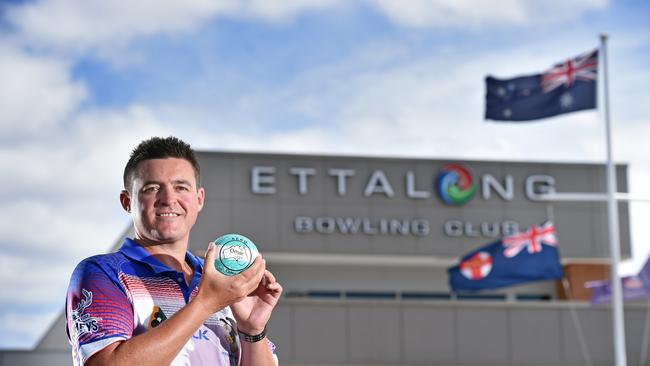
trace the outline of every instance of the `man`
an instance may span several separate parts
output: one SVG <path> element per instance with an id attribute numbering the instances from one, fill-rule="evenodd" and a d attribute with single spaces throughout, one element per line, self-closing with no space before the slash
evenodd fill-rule
<path id="1" fill-rule="evenodd" d="M 283 289 L 266 267 L 261 255 L 244 273 L 230 277 L 219 273 L 213 265 L 216 252 L 214 242 L 208 245 L 205 262 L 188 251 L 190 232 L 204 203 L 205 191 L 200 185 L 200 169 L 193 151 L 186 143 L 174 137 L 149 139 L 140 143 L 132 153 L 124 171 L 124 189 L 120 195 L 121 206 L 132 216 L 135 232 L 134 239 L 127 238 L 118 252 L 87 258 L 78 265 L 71 278 L 66 301 L 67 332 L 70 340 L 75 365 L 220 365 L 227 366 L 274 365 L 278 362 L 273 353 L 274 346 L 265 337 L 266 325 Z"/>

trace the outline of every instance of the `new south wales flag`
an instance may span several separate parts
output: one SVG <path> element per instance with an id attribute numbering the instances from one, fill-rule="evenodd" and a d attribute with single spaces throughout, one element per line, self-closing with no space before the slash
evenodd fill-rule
<path id="1" fill-rule="evenodd" d="M 477 249 L 464 256 L 457 265 L 448 269 L 450 286 L 453 291 L 474 291 L 499 288 L 527 282 L 561 278 L 563 273 L 559 258 L 555 233 L 555 228 L 551 222 L 547 222 L 541 225 L 534 225 L 526 231 L 505 237 L 500 240 Z"/>

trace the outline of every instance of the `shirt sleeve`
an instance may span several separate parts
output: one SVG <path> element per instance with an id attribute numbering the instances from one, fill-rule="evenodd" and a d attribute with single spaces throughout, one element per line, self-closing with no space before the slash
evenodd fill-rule
<path id="1" fill-rule="evenodd" d="M 83 365 L 89 357 L 112 343 L 132 338 L 134 318 L 131 303 L 127 295 L 118 283 L 116 276 L 96 262 L 91 259 L 83 261 L 77 266 L 72 275 L 66 297 L 66 331 L 72 347 L 73 358 L 75 365 Z"/>

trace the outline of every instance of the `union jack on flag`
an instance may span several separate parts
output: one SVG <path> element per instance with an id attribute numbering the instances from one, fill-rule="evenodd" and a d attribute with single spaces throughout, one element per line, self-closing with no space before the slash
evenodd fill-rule
<path id="1" fill-rule="evenodd" d="M 556 65 L 542 75 L 541 85 L 544 93 L 548 92 L 562 85 L 569 88 L 574 84 L 576 80 L 593 81 L 597 81 L 598 57 L 597 59 L 598 51 L 594 50 L 563 62 Z"/>
<path id="2" fill-rule="evenodd" d="M 548 221 L 540 226 L 536 225 L 531 226 L 527 231 L 514 234 L 503 238 L 502 240 L 504 248 L 504 256 L 508 258 L 512 258 L 521 252 L 525 247 L 530 254 L 542 252 L 542 243 L 553 246 L 557 246 L 557 240 L 555 234 L 556 230 L 552 222 Z"/>

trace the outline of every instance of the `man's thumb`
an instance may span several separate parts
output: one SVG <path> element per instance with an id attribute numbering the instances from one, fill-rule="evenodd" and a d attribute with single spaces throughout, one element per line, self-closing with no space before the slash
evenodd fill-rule
<path id="1" fill-rule="evenodd" d="M 205 267 L 209 266 L 213 267 L 214 265 L 216 254 L 216 247 L 214 243 L 215 242 L 210 242 L 206 251 L 205 258 Z"/>

